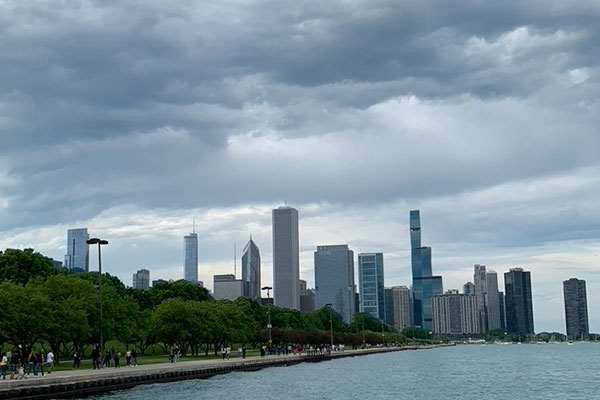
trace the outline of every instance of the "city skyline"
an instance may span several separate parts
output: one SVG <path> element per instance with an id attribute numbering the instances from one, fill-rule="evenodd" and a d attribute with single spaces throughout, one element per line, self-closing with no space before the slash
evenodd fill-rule
<path id="1" fill-rule="evenodd" d="M 262 284 L 272 285 L 271 210 L 288 202 L 300 211 L 300 277 L 314 287 L 312 253 L 319 244 L 346 243 L 356 252 L 382 252 L 385 256 L 387 286 L 411 284 L 408 210 L 423 211 L 424 243 L 433 248 L 433 272 L 444 277 L 444 289 L 459 289 L 472 278 L 472 266 L 477 263 L 497 271 L 501 289 L 504 271 L 520 266 L 531 271 L 536 330 L 565 331 L 561 282 L 574 276 L 587 281 L 590 331 L 600 331 L 600 230 L 600 170 L 599 55 L 596 50 L 598 3 L 586 1 L 569 4 L 553 1 L 543 8 L 537 2 L 452 3 L 339 2 L 335 0 L 311 8 L 297 2 L 217 2 L 206 8 L 193 2 L 158 3 L 86 2 L 75 0 L 61 3 L 5 2 L 0 6 L 4 36 L 0 62 L 4 66 L 0 87 L 0 249 L 31 247 L 60 261 L 68 254 L 65 233 L 69 228 L 87 227 L 91 236 L 110 240 L 102 252 L 105 270 L 129 284 L 136 269 L 149 268 L 153 278 L 176 279 L 182 278 L 182 239 L 196 216 L 200 259 L 198 278 L 211 286 L 213 275 L 233 272 L 232 243 L 245 243 L 250 233 L 261 251 Z M 90 271 L 98 267 L 90 256 Z"/>

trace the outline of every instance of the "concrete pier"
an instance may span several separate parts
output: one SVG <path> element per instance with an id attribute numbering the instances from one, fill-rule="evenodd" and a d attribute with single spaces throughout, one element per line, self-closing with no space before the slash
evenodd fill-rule
<path id="1" fill-rule="evenodd" d="M 19 380 L 0 380 L 0 400 L 9 400 L 28 399 L 35 400 L 65 398 L 104 393 L 114 390 L 124 389 L 147 383 L 158 383 L 192 379 L 205 379 L 215 375 L 229 373 L 235 371 L 254 371 L 270 367 L 295 365 L 304 362 L 318 362 L 347 357 L 359 356 L 397 351 L 435 348 L 440 346 L 417 346 L 412 347 L 403 347 L 375 348 L 363 350 L 352 350 L 328 354 L 309 355 L 303 354 L 257 358 L 201 361 L 186 361 L 174 364 L 167 363 L 127 368 L 111 368 L 96 370 L 61 371 L 38 378 L 31 377 Z"/>

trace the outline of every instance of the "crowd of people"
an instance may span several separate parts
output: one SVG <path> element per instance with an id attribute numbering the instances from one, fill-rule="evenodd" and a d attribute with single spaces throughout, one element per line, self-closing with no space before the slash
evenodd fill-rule
<path id="1" fill-rule="evenodd" d="M 23 379 L 31 376 L 32 372 L 34 377 L 41 377 L 47 374 L 50 374 L 54 366 L 55 358 L 54 354 L 51 350 L 46 353 L 44 347 L 37 350 L 33 347 L 28 355 L 23 349 L 21 345 L 15 347 L 10 351 L 5 352 L 0 359 L 0 379 L 6 379 L 7 373 L 10 374 L 10 379 Z"/>

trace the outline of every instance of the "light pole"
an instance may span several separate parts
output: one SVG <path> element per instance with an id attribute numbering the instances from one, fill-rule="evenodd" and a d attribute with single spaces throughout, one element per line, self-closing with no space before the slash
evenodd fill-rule
<path id="1" fill-rule="evenodd" d="M 270 315 L 270 305 L 268 304 L 266 305 L 269 307 L 267 310 L 268 320 L 268 324 L 267 324 L 269 339 L 269 350 L 271 349 L 272 345 L 272 337 L 271 332 L 272 328 Z M 263 289 L 261 290 L 267 290 L 267 297 L 269 301 L 270 299 L 270 290 L 272 290 L 272 287 L 266 286 L 261 288 Z"/>
<path id="2" fill-rule="evenodd" d="M 384 323 L 385 322 L 381 321 L 382 335 L 382 347 L 386 346 L 385 345 L 385 341 L 384 328 Z"/>
<path id="3" fill-rule="evenodd" d="M 365 347 L 365 325 L 364 327 L 365 319 L 365 315 L 366 314 L 362 313 L 362 336 L 363 350 Z"/>
<path id="4" fill-rule="evenodd" d="M 100 352 L 102 358 L 103 356 L 103 314 L 102 291 L 102 275 L 101 252 L 101 246 L 109 244 L 107 240 L 102 240 L 98 238 L 87 239 L 86 243 L 89 245 L 98 244 L 98 260 L 99 276 L 98 280 L 99 288 L 100 315 Z"/>
<path id="5" fill-rule="evenodd" d="M 331 303 L 327 303 L 324 307 L 328 307 L 330 312 L 330 332 L 331 346 L 331 350 L 333 350 L 334 343 L 333 340 L 333 333 L 332 314 L 332 305 Z"/>

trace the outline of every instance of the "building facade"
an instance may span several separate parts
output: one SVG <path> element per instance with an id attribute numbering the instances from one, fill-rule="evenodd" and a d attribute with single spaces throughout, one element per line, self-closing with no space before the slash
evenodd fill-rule
<path id="1" fill-rule="evenodd" d="M 243 289 L 242 294 L 243 297 L 259 302 L 261 297 L 261 261 L 259 249 L 251 237 L 249 241 L 246 245 L 243 250 L 241 261 Z"/>
<path id="2" fill-rule="evenodd" d="M 184 255 L 183 278 L 188 282 L 196 284 L 198 281 L 198 238 L 197 233 L 193 232 L 188 235 L 184 236 Z"/>
<path id="3" fill-rule="evenodd" d="M 486 266 L 484 265 L 474 264 L 474 285 L 475 295 L 477 299 L 477 303 L 479 319 L 480 328 L 482 333 L 487 333 L 487 306 L 486 302 L 487 294 L 487 287 Z"/>
<path id="4" fill-rule="evenodd" d="M 531 283 L 531 276 L 529 271 L 525 271 L 521 268 L 513 268 L 504 274 L 505 288 L 505 298 L 506 326 L 507 333 L 515 335 L 531 335 L 535 333 L 534 328 L 533 309 Z"/>
<path id="5" fill-rule="evenodd" d="M 586 285 L 586 281 L 575 278 L 572 278 L 563 282 L 564 302 L 566 327 L 567 337 L 571 340 L 587 340 L 589 337 L 589 327 L 587 301 Z"/>
<path id="6" fill-rule="evenodd" d="M 474 295 L 475 293 L 475 287 L 473 283 L 472 282 L 468 282 L 463 285 L 463 294 L 470 295 Z"/>
<path id="7" fill-rule="evenodd" d="M 328 245 L 326 246 L 318 246 L 314 256 L 315 284 L 315 308 L 320 309 L 331 303 L 331 308 L 341 315 L 345 323 L 350 323 L 355 308 L 354 301 L 354 255 L 353 251 L 349 249 L 347 245 Z"/>
<path id="8" fill-rule="evenodd" d="M 213 296 L 215 300 L 228 300 L 232 301 L 242 296 L 242 292 L 243 284 L 242 280 L 235 279 L 235 275 L 231 274 L 223 274 L 219 275 L 214 275 L 213 280 Z"/>
<path id="9" fill-rule="evenodd" d="M 277 307 L 300 310 L 299 264 L 299 245 L 298 212 L 296 209 L 285 206 L 272 210 L 273 266 L 273 291 L 274 303 Z"/>
<path id="10" fill-rule="evenodd" d="M 150 271 L 146 269 L 141 269 L 134 273 L 133 276 L 132 287 L 136 290 L 148 290 L 150 285 Z"/>
<path id="11" fill-rule="evenodd" d="M 415 326 L 420 327 L 426 330 L 431 330 L 432 326 L 432 304 L 431 299 L 435 296 L 443 293 L 443 286 L 441 276 L 432 276 L 431 247 L 422 247 L 421 238 L 421 233 L 420 214 L 419 210 L 411 210 L 410 215 L 411 263 L 413 282 L 413 305 L 414 309 L 413 314 Z"/>
<path id="12" fill-rule="evenodd" d="M 501 330 L 502 328 L 500 312 L 499 295 L 497 273 L 490 269 L 486 274 L 486 280 L 487 292 L 486 296 L 487 328 L 488 331 Z"/>
<path id="13" fill-rule="evenodd" d="M 480 334 L 478 305 L 476 296 L 472 295 L 459 294 L 457 290 L 450 290 L 444 294 L 434 296 L 432 302 L 433 319 L 432 332 L 436 334 L 461 335 Z"/>
<path id="14" fill-rule="evenodd" d="M 78 228 L 76 229 L 69 229 L 67 232 L 67 253 L 65 256 L 64 265 L 69 271 L 77 273 L 85 273 L 89 272 L 89 246 L 86 241 L 90 239 L 87 228 Z"/>
<path id="15" fill-rule="evenodd" d="M 312 313 L 315 309 L 315 290 L 307 288 L 307 282 L 304 280 L 300 280 L 300 311 L 303 313 Z"/>
<path id="16" fill-rule="evenodd" d="M 411 290 L 406 286 L 393 286 L 392 290 L 393 324 L 395 330 L 399 332 L 406 328 L 414 326 L 413 317 L 413 303 Z"/>
<path id="17" fill-rule="evenodd" d="M 384 281 L 383 253 L 362 253 L 358 255 L 358 269 L 359 285 L 360 305 L 359 309 L 361 313 L 366 313 L 383 322 L 385 318 L 385 304 Z"/>

